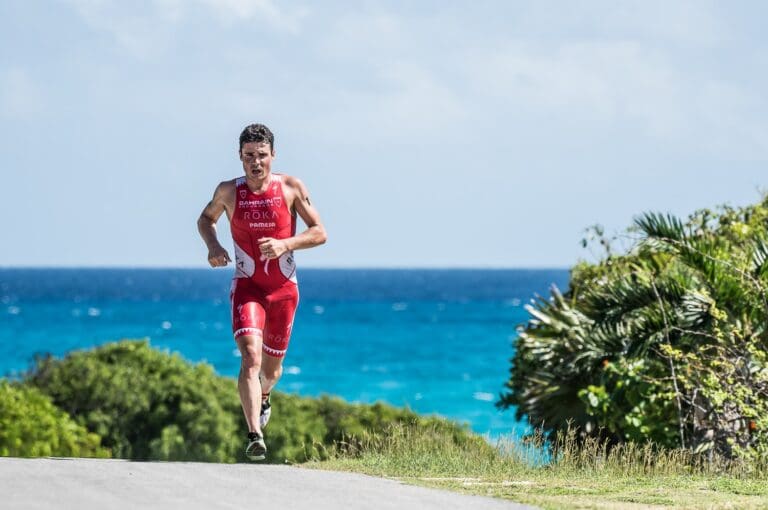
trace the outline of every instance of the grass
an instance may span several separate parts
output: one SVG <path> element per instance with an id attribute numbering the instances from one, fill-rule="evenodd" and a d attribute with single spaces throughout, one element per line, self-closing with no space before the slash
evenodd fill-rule
<path id="1" fill-rule="evenodd" d="M 543 460 L 540 436 L 525 444 L 502 441 L 493 446 L 478 436 L 457 437 L 437 428 L 427 430 L 397 425 L 386 434 L 340 444 L 331 454 L 329 460 L 308 462 L 305 467 L 356 472 L 397 479 L 407 483 L 453 490 L 464 493 L 505 498 L 547 509 L 577 508 L 588 509 L 678 508 L 685 509 L 768 509 L 768 469 L 765 464 L 729 462 L 723 459 L 706 460 L 687 451 L 662 449 L 649 445 L 630 444 L 608 449 L 603 442 L 589 440 L 579 445 L 574 432 L 561 436 L 554 444 L 550 461 Z"/>

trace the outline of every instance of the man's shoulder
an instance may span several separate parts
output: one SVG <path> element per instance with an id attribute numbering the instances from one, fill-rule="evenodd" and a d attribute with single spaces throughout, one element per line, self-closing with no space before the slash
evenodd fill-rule
<path id="1" fill-rule="evenodd" d="M 284 174 L 279 174 L 282 182 L 291 187 L 298 187 L 302 185 L 302 181 L 297 177 L 292 175 Z"/>
<path id="2" fill-rule="evenodd" d="M 237 182 L 238 178 L 234 178 L 229 180 L 221 181 L 217 187 L 217 192 L 223 192 L 234 191 L 237 186 Z"/>
<path id="3" fill-rule="evenodd" d="M 231 200 L 233 200 L 236 192 L 237 178 L 234 179 L 222 181 L 219 183 L 215 191 L 215 197 L 221 200 L 222 199 L 228 202 Z"/>

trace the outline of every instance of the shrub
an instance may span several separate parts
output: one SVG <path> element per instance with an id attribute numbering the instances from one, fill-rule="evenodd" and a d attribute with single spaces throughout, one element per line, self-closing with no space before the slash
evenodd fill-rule
<path id="1" fill-rule="evenodd" d="M 109 457 L 109 451 L 100 446 L 100 438 L 73 421 L 68 414 L 54 406 L 51 399 L 36 389 L 0 380 L 0 456 L 34 457 L 47 456 L 82 457 Z"/>
<path id="2" fill-rule="evenodd" d="M 685 448 L 711 456 L 719 454 L 731 459 L 768 458 L 768 243 L 768 199 L 754 206 L 697 211 L 684 221 L 670 215 L 647 213 L 636 219 L 632 233 L 636 238 L 625 254 L 616 254 L 607 249 L 606 257 L 595 264 L 581 263 L 573 268 L 569 290 L 564 295 L 554 288 L 550 299 L 542 299 L 527 308 L 532 317 L 517 337 L 510 378 L 499 406 L 515 406 L 519 417 L 525 416 L 550 432 L 564 431 L 571 423 L 587 436 L 605 435 L 612 443 L 651 440 L 663 446 Z"/>
<path id="3" fill-rule="evenodd" d="M 418 433 L 428 436 L 439 435 L 441 441 L 447 441 L 458 447 L 465 447 L 471 444 L 478 448 L 490 447 L 481 437 L 470 432 L 466 427 L 442 418 L 421 416 L 406 408 L 398 408 L 379 402 L 371 405 L 365 404 L 349 404 L 338 398 L 324 396 L 315 401 L 316 413 L 321 416 L 328 430 L 322 442 L 326 446 L 341 446 L 352 451 L 357 451 L 362 443 L 373 437 L 387 437 L 395 430 Z"/>
<path id="4" fill-rule="evenodd" d="M 133 459 L 181 460 L 228 462 L 244 461 L 244 449 L 247 430 L 234 379 L 216 375 L 210 365 L 189 363 L 176 354 L 165 353 L 151 348 L 147 341 L 124 341 L 104 345 L 93 350 L 74 352 L 59 360 L 49 356 L 39 358 L 25 380 L 50 396 L 54 402 L 82 425 L 102 436 L 104 445 L 112 449 L 114 456 Z M 437 431 L 459 446 L 473 442 L 484 445 L 483 440 L 455 423 L 443 419 L 419 416 L 411 411 L 379 403 L 371 405 L 345 403 L 340 399 L 326 396 L 316 399 L 274 392 L 272 399 L 273 415 L 265 434 L 268 447 L 267 462 L 279 463 L 327 458 L 339 445 L 356 445 L 369 435 L 387 435 L 395 423 L 410 429 Z"/>
<path id="5" fill-rule="evenodd" d="M 216 376 L 210 366 L 205 364 L 192 365 L 176 354 L 171 355 L 151 348 L 147 341 L 121 341 L 104 345 L 91 351 L 76 351 L 59 360 L 49 357 L 38 358 L 35 367 L 27 376 L 27 381 L 49 395 L 55 404 L 67 412 L 80 424 L 101 436 L 106 447 L 111 448 L 114 456 L 133 459 L 183 460 L 234 462 L 241 445 L 238 423 L 239 403 L 233 380 Z"/>

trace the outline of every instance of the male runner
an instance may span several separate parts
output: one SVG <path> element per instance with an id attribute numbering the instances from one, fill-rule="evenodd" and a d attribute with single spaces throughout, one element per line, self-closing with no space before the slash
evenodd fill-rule
<path id="1" fill-rule="evenodd" d="M 212 267 L 226 266 L 232 259 L 216 238 L 216 222 L 225 211 L 230 223 L 235 252 L 235 271 L 230 294 L 234 337 L 242 357 L 238 383 L 240 400 L 249 429 L 246 456 L 252 460 L 264 460 L 266 452 L 262 429 L 267 425 L 271 412 L 269 395 L 282 374 L 282 362 L 288 346 L 298 295 L 294 250 L 309 248 L 325 243 L 327 236 L 318 213 L 312 204 L 306 187 L 298 178 L 282 174 L 273 174 L 271 168 L 275 155 L 273 134 L 265 125 L 253 124 L 245 128 L 239 137 L 239 154 L 245 176 L 219 183 L 212 199 L 205 207 L 198 220 L 198 229 L 209 251 L 208 260 Z M 296 236 L 296 213 L 309 228 Z"/>

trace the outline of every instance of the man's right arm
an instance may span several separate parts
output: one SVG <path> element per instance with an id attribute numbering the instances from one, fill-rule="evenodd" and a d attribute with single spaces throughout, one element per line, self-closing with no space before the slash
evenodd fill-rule
<path id="1" fill-rule="evenodd" d="M 231 260 L 226 250 L 222 247 L 217 238 L 216 227 L 216 223 L 220 217 L 227 209 L 227 203 L 233 193 L 231 181 L 226 181 L 219 184 L 215 190 L 213 198 L 204 208 L 197 222 L 199 232 L 208 249 L 208 258 L 209 264 L 213 267 L 219 267 L 226 266 Z"/>

